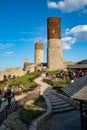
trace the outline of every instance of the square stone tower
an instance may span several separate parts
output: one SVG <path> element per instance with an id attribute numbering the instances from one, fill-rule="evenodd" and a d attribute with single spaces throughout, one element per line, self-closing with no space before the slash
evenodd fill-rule
<path id="1" fill-rule="evenodd" d="M 61 39 L 61 34 L 60 27 L 61 29 L 60 25 L 61 27 L 60 22 L 61 21 L 59 17 L 51 17 L 47 19 L 47 36 L 48 40 L 47 55 L 47 64 L 48 70 L 57 70 L 61 69 L 60 70 L 64 68 L 62 56 L 62 52 Z"/>

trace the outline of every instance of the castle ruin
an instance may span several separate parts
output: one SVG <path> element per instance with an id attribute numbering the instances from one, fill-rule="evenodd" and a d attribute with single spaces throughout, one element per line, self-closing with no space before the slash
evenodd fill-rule
<path id="1" fill-rule="evenodd" d="M 16 76 L 20 76 L 20 74 L 23 75 L 27 72 L 30 72 L 46 70 L 62 70 L 66 68 L 68 66 L 66 65 L 76 64 L 72 62 L 68 62 L 64 60 L 63 61 L 62 53 L 61 36 L 61 19 L 58 17 L 51 17 L 47 19 L 47 63 L 44 63 L 44 45 L 43 43 L 39 41 L 35 43 L 35 52 L 34 63 L 30 63 L 27 58 L 25 59 L 24 60 L 24 66 L 21 72 L 21 68 L 19 69 L 15 68 L 11 69 L 9 67 L 9 71 L 0 72 L 1 77 L 3 77 L 3 74 L 9 75 L 11 72 L 11 74 L 15 74 Z M 13 73 L 17 71 L 19 73 Z"/>
<path id="2" fill-rule="evenodd" d="M 48 41 L 47 46 L 47 66 L 45 67 L 43 67 L 43 64 L 41 63 L 44 63 L 44 54 L 43 56 L 44 48 L 44 44 L 41 42 L 40 41 L 35 43 L 35 58 L 34 63 L 29 63 L 28 60 L 25 59 L 24 62 L 24 70 L 28 71 L 29 70 L 30 72 L 44 69 L 45 68 L 45 69 L 50 70 L 61 70 L 65 68 L 66 68 L 67 64 L 67 62 L 63 60 L 62 53 L 61 37 L 61 19 L 58 17 L 51 17 L 47 19 L 47 43 Z"/>

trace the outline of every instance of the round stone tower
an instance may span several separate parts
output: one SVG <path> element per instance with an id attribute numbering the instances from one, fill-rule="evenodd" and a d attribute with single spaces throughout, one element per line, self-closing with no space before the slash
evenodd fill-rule
<path id="1" fill-rule="evenodd" d="M 47 65 L 49 70 L 54 70 L 63 69 L 63 64 L 62 53 L 61 38 L 61 33 L 60 29 L 61 27 L 60 23 L 61 19 L 58 17 L 51 17 L 47 19 L 47 36 L 48 40 L 47 55 Z"/>
<path id="2" fill-rule="evenodd" d="M 37 65 L 42 63 L 43 61 L 44 63 L 44 58 L 43 53 L 44 47 L 42 42 L 36 42 L 35 45 L 35 64 Z"/>

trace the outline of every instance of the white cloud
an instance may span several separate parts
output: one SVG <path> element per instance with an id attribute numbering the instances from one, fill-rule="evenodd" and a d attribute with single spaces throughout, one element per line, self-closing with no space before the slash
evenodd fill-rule
<path id="1" fill-rule="evenodd" d="M 62 0 L 57 2 L 53 2 L 49 0 L 47 2 L 48 8 L 52 8 L 59 9 L 64 12 L 71 12 L 80 10 L 84 10 L 85 6 L 87 6 L 87 0 Z"/>
<path id="2" fill-rule="evenodd" d="M 75 43 L 76 41 L 76 39 L 72 37 L 65 37 L 61 39 L 62 43 L 62 48 L 67 50 L 70 49 L 71 49 L 71 45 Z"/>
<path id="3" fill-rule="evenodd" d="M 58 4 L 55 2 L 51 2 L 48 0 L 47 3 L 49 8 L 58 8 Z"/>
<path id="4" fill-rule="evenodd" d="M 79 25 L 77 26 L 76 26 L 71 29 L 66 29 L 66 34 L 75 34 L 85 32 L 87 33 L 87 25 Z"/>
<path id="5" fill-rule="evenodd" d="M 12 56 L 10 55 L 12 55 L 15 53 L 10 51 L 8 52 L 3 53 L 6 55 Z"/>
<path id="6" fill-rule="evenodd" d="M 79 25 L 77 26 L 76 26 L 70 29 L 68 27 L 65 31 L 65 35 L 64 38 L 61 39 L 62 43 L 63 49 L 71 49 L 73 43 L 74 45 L 77 41 L 78 42 L 82 43 L 87 41 L 87 25 Z"/>
<path id="7" fill-rule="evenodd" d="M 87 41 L 87 25 L 79 25 L 77 26 L 76 26 L 71 29 L 66 29 L 65 34 L 67 35 L 71 35 L 76 38 L 77 43 L 79 41 Z"/>

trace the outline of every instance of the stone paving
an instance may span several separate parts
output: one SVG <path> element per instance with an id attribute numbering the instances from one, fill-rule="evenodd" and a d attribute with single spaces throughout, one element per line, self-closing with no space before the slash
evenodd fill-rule
<path id="1" fill-rule="evenodd" d="M 78 110 L 74 110 L 74 111 L 65 112 L 65 113 L 54 114 L 50 119 L 46 121 L 40 129 L 43 130 L 81 130 L 80 123 L 80 118 L 79 111 Z"/>

